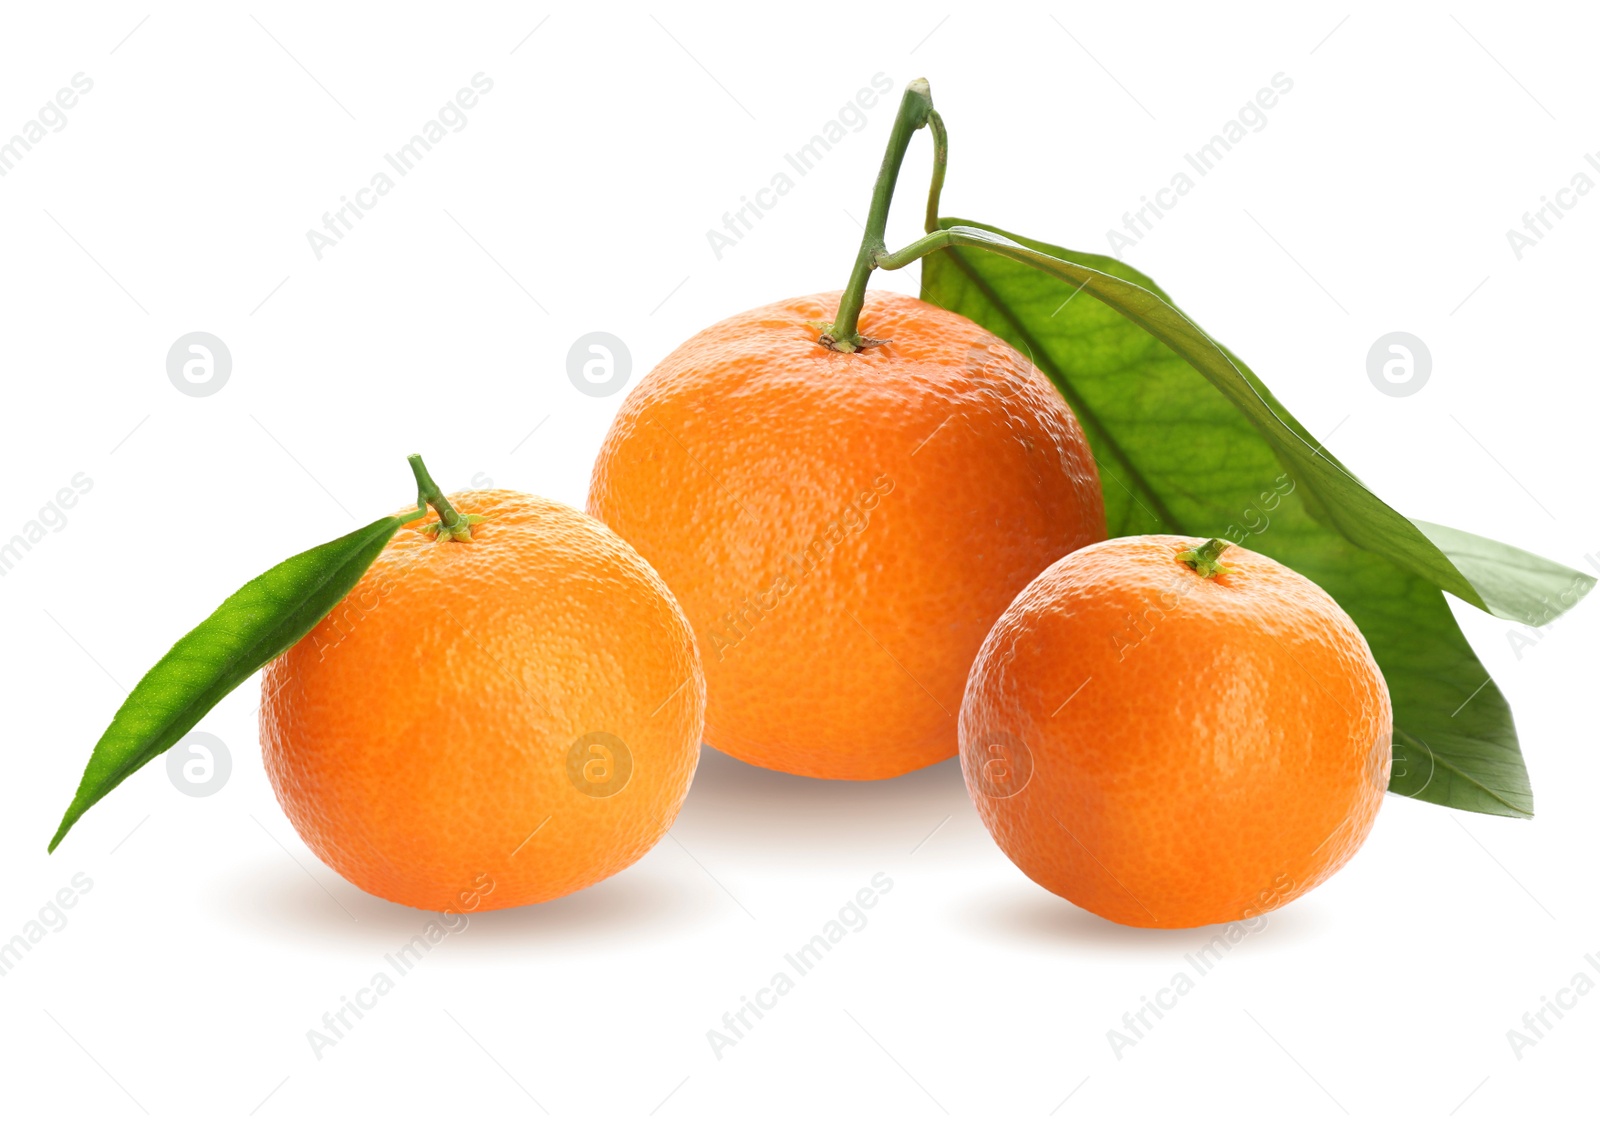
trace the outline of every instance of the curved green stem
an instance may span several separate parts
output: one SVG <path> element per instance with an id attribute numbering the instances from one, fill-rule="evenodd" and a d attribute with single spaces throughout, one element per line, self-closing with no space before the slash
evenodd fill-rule
<path id="1" fill-rule="evenodd" d="M 898 270 L 938 250 L 953 246 L 963 246 L 956 229 L 936 229 L 896 252 L 880 251 L 875 257 L 875 266 L 887 270 Z"/>
<path id="2" fill-rule="evenodd" d="M 419 454 L 413 454 L 407 457 L 417 483 L 419 512 L 407 517 L 407 522 L 424 516 L 429 505 L 438 515 L 438 521 L 421 528 L 424 532 L 435 534 L 435 541 L 472 541 L 471 526 L 484 521 L 481 515 L 463 515 L 455 509 L 429 474 Z"/>
<path id="3" fill-rule="evenodd" d="M 897 177 L 912 136 L 929 121 L 933 109 L 927 80 L 919 78 L 911 82 L 905 89 L 875 185 L 862 242 L 834 322 L 825 326 L 818 342 L 827 348 L 848 353 L 876 343 L 858 334 L 858 322 L 864 300 L 868 278 L 877 265 L 877 256 L 885 250 L 884 235 Z"/>
<path id="4" fill-rule="evenodd" d="M 930 107 L 928 115 L 928 124 L 934 144 L 934 155 L 925 220 L 925 232 L 934 232 L 938 227 L 939 206 L 941 193 L 945 178 L 948 155 L 948 137 L 941 115 Z"/>

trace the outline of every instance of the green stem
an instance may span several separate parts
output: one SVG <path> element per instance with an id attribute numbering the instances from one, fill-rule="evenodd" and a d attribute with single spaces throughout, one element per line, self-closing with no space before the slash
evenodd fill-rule
<path id="1" fill-rule="evenodd" d="M 926 256 L 934 251 L 953 246 L 962 246 L 959 232 L 954 229 L 935 229 L 896 252 L 880 251 L 875 257 L 875 266 L 888 270 L 898 270 Z"/>
<path id="2" fill-rule="evenodd" d="M 818 342 L 825 347 L 849 354 L 874 343 L 858 334 L 858 321 L 864 301 L 868 278 L 877 265 L 877 256 L 885 250 L 884 235 L 897 177 L 912 136 L 929 121 L 932 110 L 931 96 L 927 80 L 919 78 L 907 84 L 875 184 L 864 235 L 834 322 L 824 327 Z"/>
<path id="3" fill-rule="evenodd" d="M 1209 578 L 1215 575 L 1232 572 L 1232 568 L 1220 563 L 1220 556 L 1231 545 L 1221 539 L 1213 538 L 1192 549 L 1179 552 L 1175 557 L 1177 561 L 1187 565 L 1202 578 Z"/>
<path id="4" fill-rule="evenodd" d="M 432 478 L 419 454 L 413 454 L 408 457 L 418 488 L 418 507 L 425 515 L 425 508 L 431 506 L 438 516 L 438 521 L 423 528 L 425 532 L 434 533 L 437 541 L 472 541 L 471 527 L 484 520 L 479 515 L 463 515 L 455 509 Z M 422 513 L 411 517 L 422 517 Z"/>
<path id="5" fill-rule="evenodd" d="M 928 115 L 928 124 L 934 144 L 934 157 L 925 218 L 925 232 L 934 232 L 938 227 L 940 197 L 945 178 L 948 155 L 948 137 L 942 118 L 931 106 Z"/>

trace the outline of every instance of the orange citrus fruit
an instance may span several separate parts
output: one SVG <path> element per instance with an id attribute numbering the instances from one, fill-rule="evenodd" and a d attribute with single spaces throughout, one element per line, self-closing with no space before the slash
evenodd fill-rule
<path id="1" fill-rule="evenodd" d="M 468 541 L 433 541 L 421 519 L 404 526 L 342 603 L 264 673 L 261 737 L 267 771 L 279 801 L 303 840 L 328 865 L 371 894 L 427 910 L 473 911 L 551 900 L 627 868 L 655 844 L 675 817 L 697 766 L 705 687 L 693 635 L 676 601 L 652 568 L 613 533 L 581 511 L 531 496 L 496 490 L 450 496 L 458 510 L 481 516 Z"/>
<path id="2" fill-rule="evenodd" d="M 1053 386 L 1005 342 L 962 316 L 900 294 L 872 292 L 866 298 L 859 329 L 880 342 L 850 355 L 818 345 L 815 325 L 838 310 L 838 292 L 782 301 L 737 315 L 698 334 L 667 357 L 625 398 L 596 463 L 588 507 L 653 563 L 681 602 L 698 637 L 707 672 L 706 743 L 748 762 L 797 774 L 839 779 L 880 779 L 905 773 L 956 754 L 956 717 L 972 659 L 996 616 L 1035 574 L 1068 551 L 1106 536 L 1096 465 L 1076 420 Z"/>
<path id="3" fill-rule="evenodd" d="M 1027 586 L 999 619 L 978 655 L 961 715 L 962 767 L 980 816 L 1003 851 L 1035 882 L 1095 914 L 1127 925 L 1179 928 L 1257 917 L 1308 891 L 1344 865 L 1368 835 L 1388 783 L 1392 717 L 1386 684 L 1358 628 L 1322 588 L 1260 553 L 1216 542 L 1151 534 L 1102 542 L 1063 557 Z"/>

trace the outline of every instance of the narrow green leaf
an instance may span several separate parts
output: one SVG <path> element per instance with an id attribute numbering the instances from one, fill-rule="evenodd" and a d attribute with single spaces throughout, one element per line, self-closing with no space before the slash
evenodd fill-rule
<path id="1" fill-rule="evenodd" d="M 383 518 L 342 537 L 289 558 L 244 585 L 168 651 L 138 683 L 94 748 L 75 796 L 48 848 L 52 852 L 79 817 L 131 774 L 178 742 L 224 697 L 256 671 L 304 637 L 351 590 L 390 539 L 411 516 Z"/>
<path id="2" fill-rule="evenodd" d="M 1440 527 L 1420 528 L 1380 501 L 1291 416 L 1252 372 L 1174 308 L 1153 282 L 1117 259 L 1068 251 L 955 220 L 940 220 L 950 245 L 922 260 L 922 297 L 972 318 L 1023 351 L 1056 384 L 1083 424 L 1100 468 L 1111 536 L 1157 531 L 1224 537 L 1278 559 L 1321 584 L 1359 624 L 1385 674 L 1396 712 L 1394 791 L 1447 806 L 1502 815 L 1531 816 L 1533 800 L 1509 708 L 1455 623 L 1441 589 L 1500 615 L 1535 623 L 1549 619 L 1552 598 L 1569 608 L 1593 582 L 1581 574 L 1510 547 Z"/>

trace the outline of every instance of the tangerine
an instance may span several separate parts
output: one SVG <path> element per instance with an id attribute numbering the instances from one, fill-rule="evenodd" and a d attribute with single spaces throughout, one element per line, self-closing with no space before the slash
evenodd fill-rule
<path id="1" fill-rule="evenodd" d="M 1152 535 L 1113 539 L 1059 559 L 1023 590 L 995 624 L 976 660 L 961 716 L 962 767 L 980 816 L 1002 850 L 1035 882 L 1094 914 L 1131 926 L 1182 928 L 1257 917 L 1303 894 L 1336 872 L 1362 844 L 1378 813 L 1390 773 L 1391 703 L 1381 673 L 1356 625 L 1322 588 L 1266 556 L 1219 542 Z"/>
<path id="2" fill-rule="evenodd" d="M 427 910 L 475 911 L 545 901 L 579 890 L 629 866 L 657 842 L 678 811 L 697 765 L 705 687 L 694 637 L 676 601 L 652 568 L 604 525 L 571 507 L 513 492 L 492 489 L 450 496 L 449 502 L 472 518 L 469 540 L 434 540 L 438 524 L 415 520 L 401 529 L 350 593 L 314 630 L 264 670 L 260 737 L 269 778 L 286 815 L 315 855 L 372 895 Z"/>
<path id="3" fill-rule="evenodd" d="M 918 769 L 956 753 L 956 721 L 969 667 L 987 631 L 1018 591 L 1051 561 L 1106 534 L 1097 467 L 1077 421 L 1055 388 L 1011 345 L 964 317 L 899 293 L 869 292 L 859 324 L 872 346 L 849 354 L 819 345 L 815 324 L 840 308 L 838 292 L 780 301 L 727 319 L 682 344 L 629 393 L 614 421 L 595 466 L 588 507 L 654 565 L 681 602 L 699 640 L 707 671 L 706 742 L 742 760 L 777 770 L 823 778 L 882 779 Z"/>

